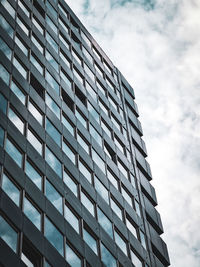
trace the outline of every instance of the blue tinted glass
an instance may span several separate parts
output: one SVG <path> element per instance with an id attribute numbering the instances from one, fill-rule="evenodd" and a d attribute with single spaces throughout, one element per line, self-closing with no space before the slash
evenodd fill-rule
<path id="1" fill-rule="evenodd" d="M 60 108 L 58 106 L 51 97 L 47 94 L 46 95 L 46 103 L 49 107 L 55 114 L 60 120 Z"/>
<path id="2" fill-rule="evenodd" d="M 20 167 L 22 167 L 22 157 L 23 157 L 21 152 L 19 152 L 19 151 L 8 138 L 6 141 L 6 145 L 5 149 L 6 151 L 13 159 L 17 164 Z"/>
<path id="3" fill-rule="evenodd" d="M 115 259 L 112 255 L 106 248 L 102 243 L 101 245 L 101 249 L 102 261 L 106 266 L 107 267 L 117 267 L 116 259 Z"/>
<path id="4" fill-rule="evenodd" d="M 63 151 L 67 156 L 67 158 L 68 156 L 70 160 L 75 164 L 76 164 L 76 157 L 74 153 L 64 141 L 62 144 Z"/>
<path id="5" fill-rule="evenodd" d="M 27 198 L 24 198 L 24 212 L 25 214 L 32 223 L 40 230 L 41 230 L 41 215 L 38 211 L 31 203 Z"/>
<path id="6" fill-rule="evenodd" d="M 61 163 L 55 156 L 48 148 L 47 146 L 46 149 L 45 158 L 47 162 L 51 167 L 57 174 L 61 179 L 62 176 L 62 167 Z"/>
<path id="7" fill-rule="evenodd" d="M 82 203 L 88 210 L 93 216 L 95 216 L 94 207 L 94 205 L 88 198 L 85 194 L 86 193 L 81 192 L 81 201 Z"/>
<path id="8" fill-rule="evenodd" d="M 127 254 L 127 247 L 125 242 L 117 232 L 115 230 L 115 239 L 116 243 L 119 247 L 125 254 L 126 256 Z"/>
<path id="9" fill-rule="evenodd" d="M 58 145 L 61 146 L 61 134 L 59 132 L 50 121 L 46 118 L 46 130 L 47 132 Z"/>
<path id="10" fill-rule="evenodd" d="M 31 62 L 42 75 L 43 75 L 44 71 L 44 69 L 42 65 L 40 64 L 38 59 L 36 59 L 36 57 L 32 54 L 31 53 L 30 60 Z"/>
<path id="11" fill-rule="evenodd" d="M 74 135 L 74 128 L 64 116 L 62 114 L 62 121 L 63 125 L 67 128 L 72 135 Z"/>
<path id="12" fill-rule="evenodd" d="M 0 216 L 0 238 L 2 238 L 12 249 L 13 250 L 16 252 L 17 248 L 17 239 L 18 235 L 16 231 L 7 223 L 1 215 Z"/>
<path id="13" fill-rule="evenodd" d="M 89 102 L 88 103 L 88 109 L 90 113 L 99 124 L 100 122 L 100 118 L 99 114 Z"/>
<path id="14" fill-rule="evenodd" d="M 74 267 L 80 267 L 82 266 L 81 261 L 81 260 L 71 248 L 66 244 L 66 259 L 69 264 Z"/>
<path id="15" fill-rule="evenodd" d="M 54 67 L 57 72 L 59 71 L 59 66 L 57 62 L 50 53 L 46 50 L 46 58 L 49 63 Z"/>
<path id="16" fill-rule="evenodd" d="M 13 64 L 16 68 L 21 74 L 26 80 L 27 78 L 27 71 L 18 60 L 18 58 L 17 60 L 14 56 L 13 63 Z"/>
<path id="17" fill-rule="evenodd" d="M 10 61 L 11 59 L 11 54 L 12 54 L 11 50 L 1 37 L 0 38 L 0 49 L 5 55 Z"/>
<path id="18" fill-rule="evenodd" d="M 81 172 L 87 179 L 91 184 L 92 182 L 92 175 L 88 168 L 84 165 L 86 164 L 83 164 L 80 160 L 79 162 L 79 169 Z"/>
<path id="19" fill-rule="evenodd" d="M 46 1 L 46 5 L 55 18 L 57 18 L 57 13 L 55 9 L 53 7 L 49 2 L 48 0 Z M 54 0 L 52 1 L 55 3 L 58 1 Z"/>
<path id="20" fill-rule="evenodd" d="M 74 194 L 76 196 L 78 196 L 77 191 L 77 185 L 69 175 L 64 170 L 64 176 L 63 178 L 64 182 L 68 187 Z"/>
<path id="21" fill-rule="evenodd" d="M 47 81 L 55 91 L 59 96 L 59 85 L 56 81 L 48 71 L 46 71 L 46 79 Z"/>
<path id="22" fill-rule="evenodd" d="M 100 169 L 105 173 L 105 163 L 101 158 L 96 152 L 93 148 L 92 151 L 92 158 L 93 160 Z"/>
<path id="23" fill-rule="evenodd" d="M 56 26 L 50 18 L 46 15 L 46 21 L 52 30 L 57 34 L 58 29 L 57 28 Z"/>
<path id="24" fill-rule="evenodd" d="M 18 207 L 20 204 L 20 191 L 8 177 L 4 174 L 3 173 L 3 177 L 2 188 L 6 193 L 13 201 Z"/>
<path id="25" fill-rule="evenodd" d="M 102 139 L 98 132 L 96 131 L 94 127 L 90 124 L 90 132 L 92 136 L 101 147 L 102 145 Z"/>
<path id="26" fill-rule="evenodd" d="M 97 243 L 95 239 L 92 235 L 88 233 L 89 232 L 84 229 L 83 230 L 83 236 L 84 240 L 93 251 L 97 254 L 98 254 L 97 249 Z"/>
<path id="27" fill-rule="evenodd" d="M 11 85 L 11 89 L 16 96 L 18 97 L 21 102 L 25 105 L 26 96 L 25 95 L 13 81 L 12 81 Z"/>
<path id="28" fill-rule="evenodd" d="M 79 233 L 79 220 L 67 206 L 65 204 L 65 217 L 66 219 L 77 232 Z"/>
<path id="29" fill-rule="evenodd" d="M 113 237 L 113 233 L 112 224 L 110 220 L 106 217 L 102 211 L 98 208 L 98 221 L 104 230 L 109 234 L 112 239 Z"/>
<path id="30" fill-rule="evenodd" d="M 6 70 L 2 64 L 0 64 L 0 70 L 1 76 L 0 76 L 3 81 L 8 85 L 9 85 L 9 74 L 7 70 Z"/>
<path id="31" fill-rule="evenodd" d="M 53 205 L 57 208 L 60 213 L 62 213 L 62 198 L 61 196 L 57 191 L 48 181 L 47 179 L 46 181 L 46 195 L 47 197 Z"/>
<path id="32" fill-rule="evenodd" d="M 109 203 L 108 192 L 108 191 L 103 184 L 99 181 L 97 177 L 95 177 L 95 188 L 96 190 L 104 200 L 108 203 Z"/>
<path id="33" fill-rule="evenodd" d="M 4 142 L 4 131 L 2 127 L 0 127 L 0 146 L 4 147 L 3 146 Z"/>
<path id="34" fill-rule="evenodd" d="M 17 36 L 15 36 L 15 42 L 20 48 L 24 54 L 28 57 L 28 49 L 27 48 Z"/>
<path id="35" fill-rule="evenodd" d="M 13 35 L 14 31 L 12 27 L 10 25 L 4 18 L 0 13 L 0 23 L 1 27 L 5 30 L 10 37 L 13 38 Z"/>
<path id="36" fill-rule="evenodd" d="M 31 164 L 27 161 L 26 160 L 26 164 L 25 171 L 27 175 L 33 182 L 34 183 L 35 183 L 37 187 L 41 190 L 42 184 L 42 177 Z"/>
<path id="37" fill-rule="evenodd" d="M 51 223 L 47 217 L 45 219 L 45 236 L 53 246 L 57 249 L 59 253 L 63 256 L 63 238 L 62 234 L 58 231 L 56 227 Z"/>
<path id="38" fill-rule="evenodd" d="M 5 114 L 6 114 L 7 108 L 7 101 L 5 97 L 0 93 L 0 110 Z"/>
<path id="39" fill-rule="evenodd" d="M 46 34 L 46 39 L 57 53 L 58 53 L 58 45 L 55 41 L 51 36 L 51 35 L 48 34 L 48 31 Z"/>

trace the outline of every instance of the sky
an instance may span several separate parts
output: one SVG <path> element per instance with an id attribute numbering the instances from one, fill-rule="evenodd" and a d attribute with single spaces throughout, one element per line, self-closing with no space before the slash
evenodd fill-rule
<path id="1" fill-rule="evenodd" d="M 147 146 L 148 156 L 147 160 L 150 164 L 153 176 L 152 184 L 156 190 L 158 202 L 157 210 L 160 212 L 165 232 L 162 236 L 168 247 L 171 265 L 177 267 L 200 267 L 200 261 L 200 136 L 200 58 L 198 54 L 200 47 L 200 0 L 194 0 L 75 0 L 65 0 L 69 5 L 114 64 L 122 73 L 134 88 L 144 134 L 144 140 Z"/>

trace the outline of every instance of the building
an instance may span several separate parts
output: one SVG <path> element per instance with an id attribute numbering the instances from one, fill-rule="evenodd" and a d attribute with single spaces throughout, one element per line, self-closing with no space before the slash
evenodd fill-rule
<path id="1" fill-rule="evenodd" d="M 64 0 L 1 0 L 0 13 L 0 138 L 0 266 L 45 266 L 62 267 L 70 265 L 74 267 L 85 266 L 125 266 L 148 267 L 153 266 L 162 267 L 170 264 L 166 245 L 160 236 L 163 232 L 160 216 L 155 207 L 157 203 L 155 191 L 150 182 L 152 178 L 149 165 L 145 158 L 147 154 L 142 135 L 142 131 L 133 89 L 120 72 L 112 63 L 68 6 Z"/>

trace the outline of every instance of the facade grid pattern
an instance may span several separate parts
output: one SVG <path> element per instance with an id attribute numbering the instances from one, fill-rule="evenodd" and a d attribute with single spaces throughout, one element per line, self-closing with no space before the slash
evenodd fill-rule
<path id="1" fill-rule="evenodd" d="M 164 232 L 160 216 L 155 207 L 157 203 L 154 187 L 150 183 L 152 177 L 150 167 L 146 159 L 147 154 L 133 89 L 117 68 L 112 63 L 72 11 L 64 0 L 0 0 L 0 7 L 0 178 L 0 256 L 0 266 L 83 266 L 114 266 L 156 267 L 169 266 L 169 258 L 166 245 L 160 236 Z"/>

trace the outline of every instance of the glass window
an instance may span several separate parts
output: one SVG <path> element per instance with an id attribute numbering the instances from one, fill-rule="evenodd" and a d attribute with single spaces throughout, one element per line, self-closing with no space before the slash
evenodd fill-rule
<path id="1" fill-rule="evenodd" d="M 17 164 L 21 169 L 22 165 L 23 154 L 22 156 L 22 154 L 11 141 L 7 138 L 6 143 L 5 151 L 6 149 L 6 151 L 12 158 Z"/>
<path id="2" fill-rule="evenodd" d="M 56 208 L 62 215 L 63 210 L 62 203 L 62 197 L 57 191 L 51 184 L 47 179 L 46 182 L 46 196 L 49 200 Z"/>
<path id="3" fill-rule="evenodd" d="M 81 191 L 81 201 L 82 203 L 95 218 L 95 208 L 93 203 L 83 191 Z"/>
<path id="4" fill-rule="evenodd" d="M 132 222 L 128 219 L 128 216 L 126 219 L 126 223 L 127 227 L 132 234 L 137 238 L 137 231 L 135 227 Z"/>
<path id="5" fill-rule="evenodd" d="M 110 199 L 111 207 L 118 217 L 123 221 L 122 210 L 116 202 L 116 200 L 115 202 L 112 198 Z"/>
<path id="6" fill-rule="evenodd" d="M 95 108 L 88 102 L 88 110 L 90 113 L 99 124 L 100 122 L 100 118 L 99 113 L 95 110 L 97 109 L 93 109 Z"/>
<path id="7" fill-rule="evenodd" d="M 112 134 L 111 130 L 103 120 L 102 119 L 101 124 L 102 128 L 111 139 L 112 139 Z"/>
<path id="8" fill-rule="evenodd" d="M 3 147 L 4 143 L 4 131 L 2 127 L 0 127 L 0 146 Z"/>
<path id="9" fill-rule="evenodd" d="M 69 264 L 74 267 L 81 267 L 82 265 L 81 260 L 77 255 L 71 248 L 70 245 L 69 247 L 67 243 L 66 245 L 66 259 Z"/>
<path id="10" fill-rule="evenodd" d="M 115 135 L 114 138 L 114 142 L 124 155 L 124 145 L 122 145 L 122 144 Z"/>
<path id="11" fill-rule="evenodd" d="M 42 75 L 44 75 L 44 66 L 40 63 L 38 59 L 33 52 L 32 54 L 31 52 L 30 60 L 31 62 Z"/>
<path id="12" fill-rule="evenodd" d="M 27 135 L 27 139 L 37 151 L 41 156 L 43 153 L 43 146 L 42 142 L 38 140 L 38 136 L 37 138 L 36 135 L 29 129 L 28 128 Z"/>
<path id="13" fill-rule="evenodd" d="M 33 167 L 32 163 L 29 162 L 29 160 L 26 160 L 25 168 L 25 172 L 26 174 L 39 189 L 42 190 L 42 175 L 37 171 L 35 167 Z"/>
<path id="14" fill-rule="evenodd" d="M 41 214 L 29 200 L 25 197 L 24 198 L 24 212 L 25 214 L 32 223 L 40 230 L 41 230 Z"/>
<path id="15" fill-rule="evenodd" d="M 108 178 L 112 184 L 116 187 L 117 190 L 118 188 L 118 181 L 116 177 L 108 170 L 110 169 L 107 169 L 107 174 Z"/>
<path id="16" fill-rule="evenodd" d="M 104 77 L 103 76 L 103 72 L 101 68 L 99 67 L 100 66 L 95 63 L 94 65 L 97 72 L 103 79 Z"/>
<path id="17" fill-rule="evenodd" d="M 111 120 L 115 126 L 116 126 L 119 131 L 121 131 L 121 127 L 120 124 L 116 118 L 111 114 Z"/>
<path id="18" fill-rule="evenodd" d="M 46 103 L 50 109 L 54 112 L 56 116 L 60 119 L 60 109 L 59 107 L 51 97 L 46 93 Z"/>
<path id="19" fill-rule="evenodd" d="M 135 253 L 131 250 L 131 259 L 135 267 L 142 267 L 143 265 L 139 258 L 137 257 Z"/>
<path id="20" fill-rule="evenodd" d="M 46 2 L 47 9 L 48 8 L 55 18 L 57 19 L 57 13 L 55 9 L 53 7 L 48 0 Z M 55 3 L 55 0 L 54 1 Z"/>
<path id="21" fill-rule="evenodd" d="M 113 98 L 109 95 L 111 94 L 108 94 L 108 99 L 112 106 L 117 110 L 117 105 Z"/>
<path id="22" fill-rule="evenodd" d="M 13 28 L 12 28 L 5 18 L 0 14 L 0 23 L 1 27 L 5 30 L 10 37 L 13 38 L 14 32 Z"/>
<path id="23" fill-rule="evenodd" d="M 62 143 L 62 147 L 63 151 L 74 164 L 76 165 L 76 155 L 75 154 L 69 146 L 63 141 Z"/>
<path id="24" fill-rule="evenodd" d="M 4 191 L 12 200 L 19 208 L 20 205 L 20 191 L 17 187 L 7 176 L 8 175 L 3 174 L 2 188 Z"/>
<path id="25" fill-rule="evenodd" d="M 47 132 L 58 145 L 61 146 L 61 135 L 60 133 L 55 127 L 49 120 L 50 119 L 46 118 L 46 130 Z"/>
<path id="26" fill-rule="evenodd" d="M 62 122 L 63 124 L 74 137 L 74 128 L 70 122 L 69 122 L 67 118 L 66 120 L 66 116 L 62 114 Z"/>
<path id="27" fill-rule="evenodd" d="M 12 122 L 18 129 L 23 135 L 24 133 L 24 122 L 22 120 L 16 113 L 10 105 L 8 113 L 8 117 Z"/>
<path id="28" fill-rule="evenodd" d="M 49 165 L 61 179 L 62 176 L 62 167 L 61 163 L 57 158 L 51 151 L 47 146 L 46 148 L 45 159 Z"/>
<path id="29" fill-rule="evenodd" d="M 93 58 L 90 54 L 84 47 L 83 45 L 82 48 L 83 53 L 90 63 L 93 65 Z"/>
<path id="30" fill-rule="evenodd" d="M 60 51 L 60 58 L 62 59 L 69 69 L 71 69 L 71 65 L 70 61 L 65 53 L 61 50 Z"/>
<path id="31" fill-rule="evenodd" d="M 95 91 L 87 81 L 86 82 L 86 88 L 88 92 L 95 101 L 97 102 L 97 93 Z"/>
<path id="32" fill-rule="evenodd" d="M 58 44 L 56 42 L 47 31 L 46 33 L 46 39 L 56 52 L 58 53 Z"/>
<path id="33" fill-rule="evenodd" d="M 53 246 L 57 249 L 59 253 L 63 256 L 64 251 L 63 250 L 63 236 L 57 229 L 50 220 L 46 217 L 45 220 L 45 236 Z"/>
<path id="34" fill-rule="evenodd" d="M 111 222 L 103 212 L 98 208 L 97 210 L 98 220 L 98 221 L 101 226 L 107 233 L 112 239 L 113 237 L 113 231 L 112 224 Z"/>
<path id="35" fill-rule="evenodd" d="M 116 243 L 121 250 L 123 251 L 126 256 L 127 256 L 127 247 L 126 243 L 123 239 L 118 233 L 115 229 L 115 239 Z"/>
<path id="36" fill-rule="evenodd" d="M 28 57 L 28 49 L 21 39 L 20 36 L 19 38 L 17 34 L 15 37 L 15 42 L 19 47 L 24 54 Z"/>
<path id="37" fill-rule="evenodd" d="M 28 27 L 27 27 L 19 16 L 18 15 L 16 21 L 17 23 L 21 28 L 28 37 L 29 35 L 29 31 Z"/>
<path id="38" fill-rule="evenodd" d="M 76 182 L 75 184 L 75 182 L 69 174 L 64 170 L 63 178 L 64 182 L 67 186 L 74 194 L 77 198 L 78 196 L 78 186 Z"/>
<path id="39" fill-rule="evenodd" d="M 75 115 L 80 122 L 82 123 L 85 128 L 87 128 L 87 121 L 80 112 L 76 109 L 75 111 Z"/>
<path id="40" fill-rule="evenodd" d="M 32 114 L 37 121 L 42 125 L 43 123 L 43 116 L 39 110 L 40 109 L 36 108 L 36 105 L 31 102 L 33 101 L 29 101 L 28 105 L 28 109 Z"/>
<path id="41" fill-rule="evenodd" d="M 141 217 L 141 214 L 140 207 L 139 203 L 135 200 L 135 205 L 136 213 L 139 214 L 137 215 Z"/>
<path id="42" fill-rule="evenodd" d="M 106 188 L 99 180 L 95 175 L 95 188 L 96 190 L 103 199 L 109 204 L 108 190 Z"/>
<path id="43" fill-rule="evenodd" d="M 68 18 L 68 14 L 66 10 L 62 7 L 60 3 L 58 3 L 58 7 L 61 12 L 62 10 L 62 13 L 67 17 L 64 19 Z"/>
<path id="44" fill-rule="evenodd" d="M 84 150 L 89 154 L 90 154 L 90 148 L 88 144 L 78 132 L 77 136 L 77 140 Z"/>
<path id="45" fill-rule="evenodd" d="M 104 111 L 107 116 L 109 116 L 109 111 L 107 107 L 103 104 L 101 100 L 99 100 L 99 104 L 100 108 Z"/>
<path id="46" fill-rule="evenodd" d="M 58 95 L 59 95 L 59 93 L 60 91 L 58 82 L 56 81 L 48 71 L 46 71 L 46 79 L 47 81 Z"/>
<path id="47" fill-rule="evenodd" d="M 4 218 L 0 215 L 0 238 L 2 238 L 11 248 L 14 252 L 18 252 L 17 251 L 18 235 L 16 231 L 10 226 Z"/>
<path id="48" fill-rule="evenodd" d="M 26 80 L 27 78 L 27 71 L 24 66 L 20 63 L 18 59 L 14 56 L 13 60 L 13 64 L 16 68 L 21 74 Z"/>
<path id="49" fill-rule="evenodd" d="M 62 33 L 59 33 L 59 37 L 60 41 L 64 44 L 65 49 L 68 49 L 68 51 L 70 47 L 68 42 L 65 38 Z"/>
<path id="50" fill-rule="evenodd" d="M 105 163 L 101 158 L 96 152 L 93 148 L 92 151 L 92 158 L 93 160 L 96 164 L 102 171 L 104 174 L 106 173 L 105 168 L 106 168 Z"/>
<path id="51" fill-rule="evenodd" d="M 111 267 L 117 267 L 117 263 L 116 260 L 106 247 L 101 243 L 101 252 L 102 262 L 106 265 L 104 266 Z"/>
<path id="52" fill-rule="evenodd" d="M 103 61 L 105 69 L 112 75 L 112 72 L 111 68 L 105 60 Z"/>
<path id="53" fill-rule="evenodd" d="M 8 72 L 1 63 L 0 65 L 0 68 L 1 78 L 8 86 L 9 84 L 9 76 L 10 76 Z"/>
<path id="54" fill-rule="evenodd" d="M 97 242 L 95 238 L 84 228 L 83 231 L 83 238 L 84 240 L 87 244 L 94 252 L 94 253 L 98 255 L 97 246 Z"/>
<path id="55" fill-rule="evenodd" d="M 53 31 L 57 34 L 58 34 L 58 30 L 57 27 L 49 17 L 49 16 L 46 15 L 46 21 L 47 23 Z"/>
<path id="56" fill-rule="evenodd" d="M 12 52 L 8 45 L 7 45 L 4 41 L 0 36 L 0 49 L 5 55 L 9 60 L 11 60 Z"/>
<path id="57" fill-rule="evenodd" d="M 15 19 L 15 9 L 11 6 L 7 0 L 2 0 L 1 3 L 11 16 Z"/>
<path id="58" fill-rule="evenodd" d="M 44 30 L 42 25 L 41 27 L 41 25 L 37 18 L 33 15 L 32 20 L 33 23 L 40 32 L 43 36 L 44 34 Z"/>
<path id="59" fill-rule="evenodd" d="M 75 77 L 79 80 L 82 85 L 83 83 L 83 77 L 82 76 L 76 68 L 73 68 L 73 72 Z"/>
<path id="60" fill-rule="evenodd" d="M 122 195 L 128 203 L 132 206 L 132 199 L 130 195 L 129 196 L 129 192 L 128 194 L 127 192 L 122 186 L 121 189 Z"/>
<path id="61" fill-rule="evenodd" d="M 69 31 L 68 27 L 61 17 L 58 18 L 59 26 L 60 24 L 67 33 L 69 32 Z"/>
<path id="62" fill-rule="evenodd" d="M 102 84 L 97 80 L 96 79 L 97 88 L 101 91 L 104 96 L 106 96 L 106 91 Z"/>
<path id="63" fill-rule="evenodd" d="M 90 124 L 90 131 L 91 135 L 94 139 L 94 141 L 95 139 L 97 143 L 102 147 L 102 139 L 100 134 L 96 131 L 94 127 Z"/>
<path id="64" fill-rule="evenodd" d="M 0 93 L 0 109 L 5 115 L 7 112 L 7 101 L 5 97 Z"/>
<path id="65" fill-rule="evenodd" d="M 35 35 L 32 34 L 31 39 L 32 41 L 41 53 L 44 54 L 44 48 L 42 44 L 41 46 L 41 44 L 35 36 Z"/>
<path id="66" fill-rule="evenodd" d="M 19 0 L 18 3 L 18 4 L 22 10 L 23 10 L 27 17 L 30 17 L 30 13 L 28 9 L 27 10 L 27 6 L 26 8 L 25 5 Z"/>
<path id="67" fill-rule="evenodd" d="M 106 77 L 106 81 L 109 87 L 110 88 L 114 91 L 115 90 L 114 86 L 110 80 Z"/>
<path id="68" fill-rule="evenodd" d="M 140 230 L 140 239 L 142 246 L 146 249 L 147 249 L 146 244 L 145 237 L 144 233 Z"/>
<path id="69" fill-rule="evenodd" d="M 92 183 L 92 174 L 88 167 L 86 167 L 86 163 L 85 165 L 80 159 L 79 161 L 79 169 L 81 173 L 85 176 L 90 183 Z"/>
<path id="70" fill-rule="evenodd" d="M 67 87 L 71 89 L 72 85 L 72 84 L 69 78 L 68 79 L 68 75 L 62 70 L 64 69 L 61 69 L 60 74 L 61 77 L 65 82 L 67 86 Z"/>
<path id="71" fill-rule="evenodd" d="M 92 47 L 92 49 L 94 53 L 101 62 L 101 55 L 100 54 L 95 47 Z"/>
<path id="72" fill-rule="evenodd" d="M 59 65 L 52 55 L 48 52 L 48 51 L 47 49 L 45 53 L 46 59 L 54 68 L 58 73 L 59 71 Z"/>
<path id="73" fill-rule="evenodd" d="M 65 205 L 65 218 L 71 225 L 75 230 L 78 234 L 80 232 L 79 225 L 79 219 L 77 217 L 67 205 Z"/>
<path id="74" fill-rule="evenodd" d="M 86 43 L 90 48 L 91 46 L 91 45 L 90 41 L 87 36 L 86 36 L 84 32 L 81 31 L 81 36 L 82 38 Z"/>
<path id="75" fill-rule="evenodd" d="M 73 49 L 72 50 L 72 55 L 74 58 L 78 63 L 78 64 L 82 66 L 82 60 L 81 59 Z"/>
<path id="76" fill-rule="evenodd" d="M 121 165 L 123 164 L 119 161 L 118 160 L 118 165 L 119 169 L 121 172 L 126 178 L 127 179 L 129 180 L 129 177 L 128 172 L 124 165 Z"/>

